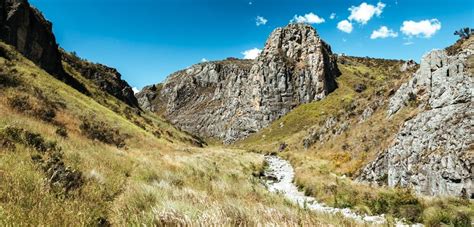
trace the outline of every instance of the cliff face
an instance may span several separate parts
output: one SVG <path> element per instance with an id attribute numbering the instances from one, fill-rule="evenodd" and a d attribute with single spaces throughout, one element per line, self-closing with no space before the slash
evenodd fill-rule
<path id="1" fill-rule="evenodd" d="M 77 71 L 83 76 L 91 81 L 95 84 L 101 89 L 132 107 L 139 107 L 138 102 L 130 85 L 126 81 L 121 78 L 121 74 L 115 69 L 101 64 L 97 64 L 91 63 L 81 59 L 78 57 L 68 53 L 62 52 L 62 57 L 63 61 L 67 63 Z"/>
<path id="2" fill-rule="evenodd" d="M 72 77 L 65 72 L 62 66 L 61 57 L 55 37 L 52 31 L 52 24 L 44 18 L 38 10 L 30 6 L 27 0 L 0 0 L 0 39 L 6 43 L 15 47 L 19 52 L 49 73 L 80 91 L 87 94 L 85 87 Z"/>
<path id="3" fill-rule="evenodd" d="M 248 60 L 228 59 L 224 61 L 198 64 L 172 75 L 161 85 L 147 87 L 137 95 L 140 104 L 143 108 L 162 114 L 175 125 L 187 131 L 207 137 L 213 137 L 221 139 L 228 143 L 244 138 L 250 134 L 257 131 L 285 114 L 298 105 L 323 98 L 337 87 L 335 79 L 339 74 L 336 63 L 329 46 L 323 42 L 311 26 L 300 24 L 291 24 L 286 27 L 276 29 L 267 40 L 265 47 L 259 57 L 253 61 Z"/>
<path id="4" fill-rule="evenodd" d="M 387 184 L 392 187 L 399 186 L 413 188 L 417 193 L 429 195 L 450 195 L 474 198 L 473 182 L 474 162 L 474 115 L 473 106 L 474 89 L 472 67 L 474 48 L 474 43 L 472 38 L 464 43 L 464 48 L 453 55 L 448 55 L 445 50 L 436 50 L 424 56 L 420 68 L 410 81 L 402 86 L 390 100 L 388 115 L 393 116 L 402 108 L 410 103 L 419 105 L 420 113 L 412 119 L 406 121 L 396 136 L 395 140 L 389 149 L 381 153 L 377 159 L 365 167 L 358 179 L 362 181 L 375 182 L 379 184 Z"/>

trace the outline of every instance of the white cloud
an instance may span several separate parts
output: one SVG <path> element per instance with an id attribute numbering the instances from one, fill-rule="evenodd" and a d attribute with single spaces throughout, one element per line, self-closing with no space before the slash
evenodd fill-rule
<path id="1" fill-rule="evenodd" d="M 331 13 L 330 17 L 328 17 L 332 20 L 336 18 L 336 13 Z"/>
<path id="2" fill-rule="evenodd" d="M 412 45 L 415 43 L 411 41 L 406 41 L 408 42 L 403 43 L 403 45 L 407 46 Z"/>
<path id="3" fill-rule="evenodd" d="M 203 58 L 202 57 L 201 62 L 205 63 L 203 62 L 207 62 L 209 61 L 205 58 Z"/>
<path id="4" fill-rule="evenodd" d="M 404 34 L 408 36 L 417 36 L 417 37 L 421 36 L 425 38 L 429 38 L 434 35 L 437 31 L 441 29 L 441 23 L 439 20 L 435 19 L 430 19 L 432 20 L 424 20 L 416 22 L 411 20 L 409 21 L 404 21 L 402 26 L 400 30 Z"/>
<path id="5" fill-rule="evenodd" d="M 398 33 L 393 31 L 392 29 L 389 29 L 385 26 L 381 26 L 378 30 L 374 30 L 371 35 L 370 38 L 373 39 L 382 38 L 382 39 L 390 37 L 394 37 L 393 38 L 398 36 Z"/>
<path id="6" fill-rule="evenodd" d="M 132 89 L 135 94 L 141 91 L 136 87 L 132 87 Z"/>
<path id="7" fill-rule="evenodd" d="M 244 59 L 254 59 L 258 57 L 262 50 L 257 48 L 252 48 L 254 49 L 247 50 L 241 53 L 242 54 L 244 55 Z"/>
<path id="8" fill-rule="evenodd" d="M 347 20 L 343 20 L 341 21 L 337 24 L 337 28 L 342 31 L 347 33 L 351 33 L 353 29 L 353 27 L 352 23 Z"/>
<path id="9" fill-rule="evenodd" d="M 325 19 L 311 12 L 307 14 L 306 14 L 303 16 L 295 15 L 293 19 L 289 22 L 303 23 L 314 24 L 320 24 L 325 22 Z"/>
<path id="10" fill-rule="evenodd" d="M 382 14 L 383 10 L 386 5 L 384 3 L 380 2 L 375 6 L 364 2 L 361 5 L 357 6 L 353 6 L 348 9 L 351 13 L 351 15 L 347 18 L 352 21 L 353 20 L 361 24 L 366 24 L 374 15 L 379 16 Z"/>
<path id="11" fill-rule="evenodd" d="M 266 18 L 259 16 L 257 16 L 256 19 L 256 25 L 258 26 L 262 25 L 265 25 L 268 21 Z"/>

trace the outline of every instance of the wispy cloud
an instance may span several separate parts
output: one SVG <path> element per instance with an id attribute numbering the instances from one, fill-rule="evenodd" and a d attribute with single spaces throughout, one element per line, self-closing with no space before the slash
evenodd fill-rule
<path id="1" fill-rule="evenodd" d="M 254 49 L 247 50 L 240 53 L 244 55 L 244 59 L 254 59 L 258 57 L 262 50 L 257 48 L 252 48 Z"/>
<path id="2" fill-rule="evenodd" d="M 386 5 L 382 2 L 378 2 L 376 6 L 363 2 L 358 6 L 353 6 L 348 9 L 351 13 L 351 15 L 347 18 L 352 21 L 353 20 L 361 24 L 366 24 L 374 15 L 379 16 L 381 15 Z"/>
<path id="3" fill-rule="evenodd" d="M 372 33 L 370 38 L 372 39 L 376 39 L 380 38 L 382 39 L 386 38 L 391 37 L 393 38 L 398 37 L 398 33 L 393 31 L 393 30 L 385 26 L 381 26 L 378 30 L 374 30 Z"/>
<path id="4" fill-rule="evenodd" d="M 411 41 L 406 41 L 408 42 L 403 43 L 403 45 L 407 46 L 412 45 L 415 43 Z"/>
<path id="5" fill-rule="evenodd" d="M 261 16 L 257 16 L 256 19 L 256 24 L 257 26 L 264 25 L 269 21 L 265 18 Z"/>
<path id="6" fill-rule="evenodd" d="M 336 18 L 336 13 L 331 13 L 330 17 L 328 17 L 332 20 Z"/>
<path id="7" fill-rule="evenodd" d="M 203 62 L 207 62 L 209 61 L 205 58 L 203 58 L 202 57 L 201 62 L 205 63 Z"/>
<path id="8" fill-rule="evenodd" d="M 352 23 L 347 20 L 343 20 L 341 21 L 337 24 L 337 28 L 342 31 L 347 33 L 351 33 L 353 29 L 353 27 Z"/>
<path id="9" fill-rule="evenodd" d="M 416 22 L 411 20 L 407 21 L 404 21 L 402 26 L 400 30 L 404 34 L 408 36 L 412 36 L 428 38 L 432 37 L 437 31 L 441 29 L 441 22 L 437 19 L 432 19 L 430 20 L 423 20 Z"/>
<path id="10" fill-rule="evenodd" d="M 301 23 L 316 24 L 320 24 L 325 22 L 325 19 L 311 12 L 310 13 L 303 15 L 305 16 L 295 15 L 293 18 L 290 22 L 295 23 Z"/>

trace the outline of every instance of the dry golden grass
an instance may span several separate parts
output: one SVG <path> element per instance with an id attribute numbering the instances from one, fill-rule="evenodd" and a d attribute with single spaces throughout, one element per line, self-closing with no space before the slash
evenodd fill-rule
<path id="1" fill-rule="evenodd" d="M 47 74 L 4 44 L 0 43 L 0 48 L 6 49 L 15 58 L 10 61 L 0 57 L 0 72 L 2 79 L 14 80 L 19 83 L 0 87 L 0 142 L 4 128 L 9 126 L 40 134 L 46 141 L 56 141 L 63 155 L 61 160 L 68 168 L 82 172 L 83 183 L 79 189 L 67 193 L 52 190 L 41 165 L 32 160 L 38 155 L 48 155 L 17 142 L 14 149 L 0 144 L 0 225 L 66 226 L 110 224 L 115 225 L 240 225 L 328 226 L 355 226 L 353 222 L 334 216 L 316 214 L 290 203 L 279 195 L 267 192 L 257 175 L 264 168 L 262 155 L 235 149 L 225 149 L 217 147 L 197 148 L 190 145 L 191 136 L 177 130 L 159 118 L 148 113 L 136 114 L 126 112 L 127 106 L 101 91 L 75 72 L 68 70 L 92 92 L 92 97 L 85 96 Z M 33 92 L 36 88 L 40 90 L 48 102 L 65 104 L 57 108 L 52 122 L 45 121 L 20 109 L 13 109 L 8 100 L 21 95 L 28 96 L 41 107 Z M 121 148 L 89 139 L 80 128 L 82 116 L 94 121 L 100 121 L 126 135 L 125 147 Z M 55 133 L 59 127 L 63 127 L 69 136 L 63 137 Z M 154 135 L 155 130 L 162 133 L 160 137 Z"/>
<path id="2" fill-rule="evenodd" d="M 392 118 L 387 118 L 386 114 L 389 95 L 410 77 L 411 72 L 401 73 L 399 70 L 400 62 L 391 62 L 362 58 L 349 58 L 342 59 L 345 64 L 338 65 L 343 74 L 337 79 L 339 88 L 323 100 L 299 106 L 287 115 L 276 121 L 266 128 L 235 145 L 236 147 L 264 153 L 277 152 L 281 143 L 287 144 L 287 149 L 277 154 L 291 162 L 295 169 L 295 183 L 308 194 L 332 206 L 339 207 L 348 207 L 363 213 L 373 214 L 388 213 L 389 216 L 406 217 L 418 222 L 425 221 L 422 217 L 423 210 L 432 206 L 430 199 L 416 198 L 409 192 L 397 189 L 390 189 L 383 187 L 373 187 L 351 181 L 351 177 L 355 176 L 361 168 L 374 159 L 378 153 L 383 151 L 389 147 L 400 127 L 406 120 L 417 114 L 418 110 L 413 107 L 404 108 Z M 331 117 L 338 118 L 338 123 L 332 129 L 337 129 L 347 124 L 347 129 L 338 134 L 329 129 L 321 141 L 317 141 L 307 149 L 303 145 L 303 140 L 310 134 L 311 130 L 317 130 L 324 127 L 324 122 Z M 474 207 L 472 203 L 464 202 L 456 206 L 448 205 L 452 210 L 446 211 L 454 217 L 458 217 L 455 211 L 474 216 Z M 361 121 L 361 116 L 365 108 L 373 105 L 379 103 L 373 114 L 366 121 Z M 357 84 L 363 84 L 367 86 L 366 90 L 360 93 L 355 92 L 353 87 Z"/>

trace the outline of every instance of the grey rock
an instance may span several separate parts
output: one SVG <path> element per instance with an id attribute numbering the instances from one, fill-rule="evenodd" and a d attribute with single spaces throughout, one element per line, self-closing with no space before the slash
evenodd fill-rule
<path id="1" fill-rule="evenodd" d="M 86 94 L 88 93 L 85 87 L 78 81 L 64 71 L 61 60 L 61 55 L 58 49 L 58 45 L 52 30 L 52 26 L 51 22 L 47 21 L 39 11 L 29 5 L 28 1 L 24 0 L 0 0 L 0 40 L 15 47 L 21 54 L 58 79 L 63 81 L 69 85 Z"/>
<path id="2" fill-rule="evenodd" d="M 379 184 L 386 184 L 391 187 L 399 186 L 412 188 L 416 193 L 434 196 L 443 195 L 448 195 L 474 198 L 473 169 L 474 159 L 473 144 L 474 140 L 473 77 L 466 68 L 468 57 L 474 53 L 474 48 L 468 48 L 452 56 L 448 56 L 444 50 L 433 51 L 423 57 L 420 68 L 410 81 L 402 86 L 391 99 L 388 112 L 389 116 L 396 114 L 398 110 L 407 105 L 408 100 L 415 98 L 420 104 L 420 113 L 410 120 L 406 121 L 397 134 L 393 144 L 385 151 L 381 152 L 377 158 L 363 169 L 357 179 L 363 181 Z"/>
<path id="3" fill-rule="evenodd" d="M 413 60 L 409 60 L 407 61 L 400 67 L 400 71 L 403 72 L 409 71 L 410 70 L 416 67 L 417 67 L 417 63 Z"/>
<path id="4" fill-rule="evenodd" d="M 149 86 L 137 95 L 138 100 L 142 108 L 161 114 L 171 122 L 186 131 L 206 137 L 212 137 L 221 139 L 227 144 L 246 137 L 252 133 L 256 132 L 287 113 L 298 105 L 322 99 L 337 87 L 335 78 L 340 74 L 334 57 L 329 46 L 318 36 L 314 28 L 308 25 L 300 24 L 292 24 L 282 28 L 275 29 L 267 41 L 265 47 L 259 57 L 254 60 L 248 60 L 228 59 L 223 61 L 202 63 L 173 74 L 157 89 L 153 90 Z"/>

